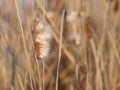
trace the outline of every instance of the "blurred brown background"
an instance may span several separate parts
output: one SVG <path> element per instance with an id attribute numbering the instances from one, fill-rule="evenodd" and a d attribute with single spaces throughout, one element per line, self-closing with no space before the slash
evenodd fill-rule
<path id="1" fill-rule="evenodd" d="M 34 56 L 33 43 L 31 33 L 33 23 L 34 19 L 40 16 L 44 15 L 48 22 L 51 26 L 53 30 L 53 39 L 51 47 L 51 51 L 49 55 L 45 61 L 45 69 L 44 84 L 45 90 L 55 90 L 56 82 L 56 78 L 58 58 L 59 44 L 60 44 L 59 40 L 61 23 L 62 17 L 62 11 L 66 9 L 66 13 L 64 21 L 62 51 L 58 84 L 58 90 L 78 90 L 78 78 L 79 78 L 77 69 L 79 65 L 86 65 L 87 69 L 87 90 L 120 90 L 120 30 L 120 0 L 0 0 L 0 90 L 42 90 L 43 66 L 41 61 L 36 61 Z M 14 2 L 17 1 L 17 4 Z M 15 6 L 18 5 L 18 8 Z"/>

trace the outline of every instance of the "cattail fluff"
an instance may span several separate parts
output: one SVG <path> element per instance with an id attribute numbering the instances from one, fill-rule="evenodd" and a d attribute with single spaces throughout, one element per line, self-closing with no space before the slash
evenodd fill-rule
<path id="1" fill-rule="evenodd" d="M 69 23 L 76 21 L 78 18 L 78 12 L 74 10 L 70 10 L 72 11 L 69 11 L 67 16 L 66 17 L 66 21 Z"/>
<path id="2" fill-rule="evenodd" d="M 46 18 L 37 18 L 34 23 L 34 27 L 32 28 L 34 28 L 32 34 L 33 34 L 34 46 L 35 52 L 37 59 L 43 60 L 43 59 L 47 57 L 50 51 L 50 43 L 52 39 L 52 29 L 45 19 Z"/>
<path id="3" fill-rule="evenodd" d="M 76 45 L 80 45 L 81 41 L 81 37 L 77 32 L 77 23 L 76 25 L 78 18 L 78 12 L 75 10 L 70 10 L 67 15 L 66 18 L 66 20 L 70 27 L 68 28 L 74 31 L 72 33 L 68 35 L 67 39 L 69 40 L 67 41 L 74 41 Z"/>

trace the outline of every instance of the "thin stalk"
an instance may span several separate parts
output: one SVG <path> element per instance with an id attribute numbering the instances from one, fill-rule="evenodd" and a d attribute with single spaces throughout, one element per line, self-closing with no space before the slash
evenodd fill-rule
<path id="1" fill-rule="evenodd" d="M 62 36 L 64 23 L 65 11 L 65 9 L 63 12 L 61 25 L 60 34 L 60 38 L 59 43 L 60 41 L 59 49 L 58 62 L 57 72 L 56 83 L 56 90 L 58 90 L 58 81 L 59 73 L 60 63 L 61 57 L 62 45 Z"/>

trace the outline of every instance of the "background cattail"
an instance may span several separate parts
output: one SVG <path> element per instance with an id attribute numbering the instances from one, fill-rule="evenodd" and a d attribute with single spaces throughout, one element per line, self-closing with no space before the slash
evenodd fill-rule
<path id="1" fill-rule="evenodd" d="M 68 32 L 67 39 L 68 41 L 76 43 L 74 44 L 76 45 L 80 45 L 81 43 L 81 37 L 79 32 L 78 31 L 78 24 L 76 23 L 78 23 L 77 19 L 80 18 L 78 16 L 78 12 L 75 10 L 69 10 L 66 16 L 66 21 L 69 28 L 68 27 L 68 31 L 67 34 Z"/>
<path id="2" fill-rule="evenodd" d="M 32 32 L 34 42 L 34 46 L 35 52 L 37 59 L 42 59 L 46 57 L 46 55 L 47 57 L 50 50 L 50 43 L 52 39 L 52 31 L 50 26 L 45 19 L 46 18 L 39 17 L 41 18 L 37 18 L 34 22 L 34 27 L 32 28 L 34 28 Z"/>
<path id="3" fill-rule="evenodd" d="M 76 75 L 75 70 L 77 65 L 85 64 L 87 68 L 87 90 L 120 90 L 120 29 L 120 0 L 0 0 L 0 51 L 0 90 L 55 90 L 56 82 L 56 76 L 58 59 L 58 55 L 61 50 L 61 58 L 58 81 L 58 90 L 78 90 L 78 87 L 83 87 L 79 85 L 85 85 L 85 83 L 79 84 L 83 81 L 77 81 L 81 76 L 76 79 Z M 51 50 L 48 56 L 43 55 L 44 49 L 49 53 L 51 39 L 45 39 L 50 35 L 43 35 L 43 28 L 49 27 L 48 23 L 49 23 L 52 28 L 53 39 L 52 41 Z M 35 59 L 34 54 L 36 49 L 36 54 L 39 58 L 43 56 L 42 61 Z M 37 21 L 36 17 L 40 14 L 46 18 L 39 18 Z M 66 11 L 64 20 L 63 21 L 62 12 L 64 10 Z M 62 26 L 63 23 L 63 34 L 60 34 Z M 60 36 L 63 36 L 62 43 L 60 43 Z M 42 34 L 37 35 L 40 28 Z M 80 75 L 84 75 L 85 73 L 81 71 Z M 33 44 L 35 45 L 35 50 L 33 49 Z M 81 70 L 85 71 L 84 68 L 81 67 Z M 31 33 L 31 29 L 33 30 L 33 34 Z M 62 45 L 61 49 L 59 49 L 60 45 Z M 84 78 L 79 80 L 85 80 Z M 35 21 L 33 24 L 33 19 Z M 45 24 L 43 24 L 44 20 Z M 45 43 L 47 40 L 47 44 Z M 60 22 L 65 21 L 62 23 Z"/>
<path id="4" fill-rule="evenodd" d="M 88 39 L 90 39 L 92 36 L 92 20 L 89 16 L 86 20 L 86 30 Z"/>
<path id="5" fill-rule="evenodd" d="M 86 65 L 83 64 L 79 66 L 78 69 L 78 90 L 86 90 L 87 88 L 87 69 Z"/>

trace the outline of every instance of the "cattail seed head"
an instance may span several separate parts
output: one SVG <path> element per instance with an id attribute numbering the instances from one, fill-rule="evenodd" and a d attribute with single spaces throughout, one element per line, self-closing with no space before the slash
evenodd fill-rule
<path id="1" fill-rule="evenodd" d="M 92 38 L 92 20 L 89 16 L 86 20 L 86 30 L 88 39 Z"/>
<path id="2" fill-rule="evenodd" d="M 78 70 L 78 90 L 86 90 L 87 88 L 87 69 L 86 65 L 82 64 L 83 65 L 79 65 Z"/>
<path id="3" fill-rule="evenodd" d="M 119 2 L 120 1 L 116 0 L 114 5 L 114 9 L 113 7 L 115 13 L 118 12 L 119 8 Z"/>
<path id="4" fill-rule="evenodd" d="M 52 29 L 45 19 L 46 18 L 38 18 L 34 21 L 34 25 L 33 28 L 34 28 L 32 33 L 33 37 L 34 45 L 35 52 L 37 59 L 41 59 L 39 60 L 46 58 L 47 57 L 50 50 L 50 43 L 52 39 Z"/>
<path id="5" fill-rule="evenodd" d="M 74 10 L 70 10 L 72 11 L 69 11 L 66 17 L 66 21 L 69 22 L 73 22 L 77 20 L 78 16 L 78 12 Z"/>
<path id="6" fill-rule="evenodd" d="M 81 44 L 81 40 L 82 40 L 80 35 L 79 34 L 75 34 L 73 33 L 71 34 L 67 37 L 68 41 L 74 41 L 76 45 L 80 45 Z"/>

